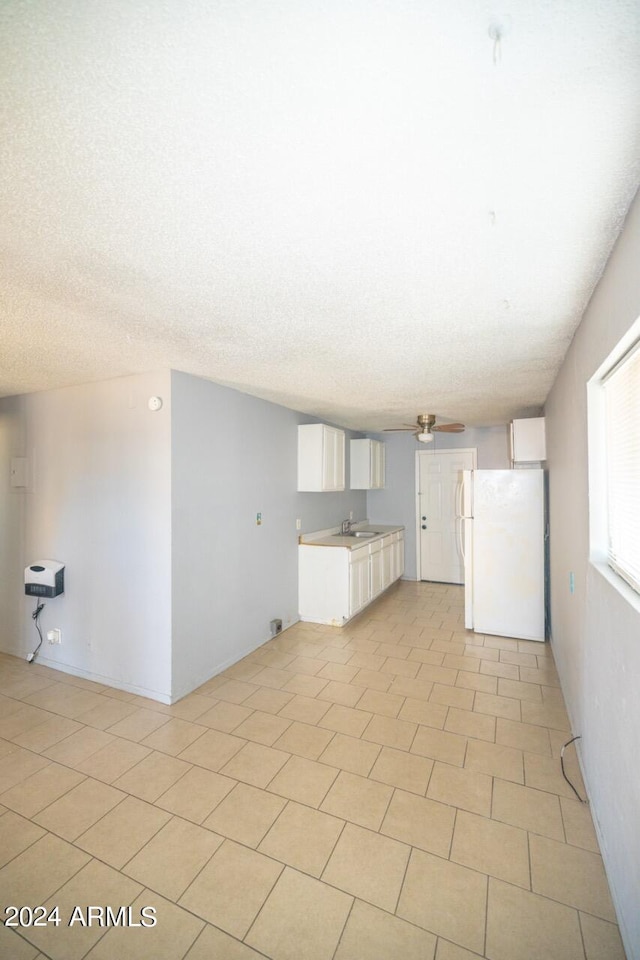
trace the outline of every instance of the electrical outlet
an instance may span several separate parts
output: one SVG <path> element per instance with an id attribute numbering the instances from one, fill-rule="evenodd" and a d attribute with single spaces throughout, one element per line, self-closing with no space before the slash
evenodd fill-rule
<path id="1" fill-rule="evenodd" d="M 296 530 L 300 531 L 301 529 L 302 522 L 300 518 L 297 518 L 296 521 Z"/>
<path id="2" fill-rule="evenodd" d="M 61 628 L 55 628 L 47 631 L 47 639 L 50 644 L 61 644 Z"/>

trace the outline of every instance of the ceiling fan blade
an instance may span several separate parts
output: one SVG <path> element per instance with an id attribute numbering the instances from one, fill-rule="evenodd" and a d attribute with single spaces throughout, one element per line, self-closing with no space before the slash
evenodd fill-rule
<path id="1" fill-rule="evenodd" d="M 383 432 L 404 432 L 415 431 L 415 425 L 408 427 L 410 426 L 395 428 L 384 428 Z"/>
<path id="2" fill-rule="evenodd" d="M 465 425 L 460 423 L 448 423 L 437 426 L 439 425 L 435 425 L 431 428 L 433 432 L 434 431 L 442 432 L 459 433 L 465 431 Z"/>

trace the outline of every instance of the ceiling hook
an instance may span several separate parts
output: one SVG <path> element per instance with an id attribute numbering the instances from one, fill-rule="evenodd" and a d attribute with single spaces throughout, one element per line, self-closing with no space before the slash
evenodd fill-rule
<path id="1" fill-rule="evenodd" d="M 496 67 L 501 60 L 502 54 L 502 40 L 509 32 L 511 23 L 510 18 L 500 19 L 495 18 L 491 21 L 488 28 L 488 35 L 493 41 L 493 62 Z"/>

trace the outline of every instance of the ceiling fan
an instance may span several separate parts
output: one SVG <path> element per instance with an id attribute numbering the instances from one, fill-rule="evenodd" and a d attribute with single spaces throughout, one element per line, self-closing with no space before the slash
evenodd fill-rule
<path id="1" fill-rule="evenodd" d="M 428 443 L 433 441 L 433 433 L 438 432 L 459 433 L 464 431 L 465 427 L 463 423 L 447 423 L 440 425 L 436 425 L 436 416 L 433 414 L 418 414 L 415 425 L 410 425 L 406 424 L 398 428 L 386 428 L 384 432 L 412 431 L 419 441 Z"/>

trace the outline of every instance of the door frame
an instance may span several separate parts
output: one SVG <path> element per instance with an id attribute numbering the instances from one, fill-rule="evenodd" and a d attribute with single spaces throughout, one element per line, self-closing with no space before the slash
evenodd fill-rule
<path id="1" fill-rule="evenodd" d="M 420 493 L 420 458 L 422 458 L 445 455 L 458 455 L 462 453 L 471 453 L 472 457 L 472 465 L 471 469 L 477 469 L 477 447 L 471 447 L 469 448 L 456 448 L 420 450 L 416 450 L 415 457 L 415 502 L 416 546 L 416 565 L 417 581 L 421 582 L 421 546 Z"/>

